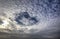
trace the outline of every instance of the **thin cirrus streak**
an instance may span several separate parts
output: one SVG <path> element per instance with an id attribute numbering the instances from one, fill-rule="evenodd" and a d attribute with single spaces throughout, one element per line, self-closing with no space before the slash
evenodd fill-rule
<path id="1" fill-rule="evenodd" d="M 0 19 L 5 19 L 1 21 L 3 21 L 2 26 L 0 23 L 0 31 L 3 33 L 4 32 L 9 34 L 4 35 L 6 34 L 2 35 L 2 39 L 4 36 L 4 38 L 8 38 L 15 39 L 13 38 L 19 39 L 17 38 L 21 39 L 19 38 L 24 39 L 24 38 L 29 39 L 56 39 L 60 36 L 58 35 L 60 31 L 59 27 L 60 25 L 60 6 L 59 8 L 60 4 L 59 0 L 0 0 Z M 9 37 L 6 37 L 7 36 Z"/>

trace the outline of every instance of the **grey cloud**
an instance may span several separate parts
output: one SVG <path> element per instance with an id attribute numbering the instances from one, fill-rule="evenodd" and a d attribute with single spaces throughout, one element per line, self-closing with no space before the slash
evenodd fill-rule
<path id="1" fill-rule="evenodd" d="M 59 27 L 60 27 L 60 1 L 59 0 L 0 0 L 0 16 L 6 16 L 6 17 L 10 18 L 11 21 L 13 21 L 10 23 L 10 25 L 15 30 L 11 31 L 11 30 L 6 30 L 13 33 L 4 33 L 4 32 L 0 32 L 0 39 L 58 39 L 59 38 L 60 30 Z M 15 18 L 19 16 L 19 13 L 21 18 L 26 18 L 31 20 L 33 20 L 32 23 L 33 24 L 33 22 L 35 23 L 35 22 L 37 22 L 38 19 L 38 23 L 34 26 L 31 25 L 31 27 L 30 26 L 28 28 L 31 28 L 30 30 L 26 28 L 26 29 L 22 28 L 22 30 L 18 27 L 20 30 L 19 30 L 16 28 L 19 25 L 20 26 L 20 24 L 15 24 L 13 23 L 14 20 L 15 22 L 18 21 L 18 18 Z M 23 16 L 21 17 L 21 12 L 28 12 L 28 15 L 25 16 L 25 15 L 22 14 Z M 24 32 L 31 32 L 29 34 Z M 34 32 L 39 31 L 37 33 Z M 34 17 L 36 17 L 36 19 Z M 27 16 L 29 16 L 27 17 Z M 31 17 L 33 17 L 31 18 Z M 15 20 L 15 19 L 17 19 Z M 24 23 L 24 22 L 22 21 Z M 15 25 L 17 25 L 15 26 Z M 43 28 L 43 27 L 45 27 Z M 20 22 L 19 23 L 20 23 Z M 22 23 L 21 23 L 22 24 Z M 1 29 L 0 29 L 1 30 Z"/>

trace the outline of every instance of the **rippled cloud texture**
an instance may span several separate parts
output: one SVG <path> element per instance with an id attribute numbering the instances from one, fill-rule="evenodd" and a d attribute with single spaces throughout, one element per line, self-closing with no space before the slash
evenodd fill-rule
<path id="1" fill-rule="evenodd" d="M 58 39 L 59 37 L 60 31 L 59 26 L 60 28 L 60 0 L 0 0 L 0 39 Z"/>

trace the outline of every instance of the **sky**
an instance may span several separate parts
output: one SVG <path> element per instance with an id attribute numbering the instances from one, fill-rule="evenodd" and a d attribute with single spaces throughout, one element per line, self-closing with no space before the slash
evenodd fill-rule
<path id="1" fill-rule="evenodd" d="M 60 31 L 59 26 L 60 28 L 60 0 L 0 0 L 0 21 L 1 19 L 0 23 L 2 20 L 2 23 L 0 25 L 0 33 L 3 33 L 1 34 L 0 34 L 0 38 L 5 39 L 15 39 L 13 38 L 18 39 L 58 39 L 59 37 Z"/>

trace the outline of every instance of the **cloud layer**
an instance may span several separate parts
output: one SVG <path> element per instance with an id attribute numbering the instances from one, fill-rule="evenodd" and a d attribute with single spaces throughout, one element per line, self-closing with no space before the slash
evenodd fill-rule
<path id="1" fill-rule="evenodd" d="M 28 38 L 35 39 L 36 36 L 36 38 L 37 39 L 37 38 L 40 39 L 41 36 L 42 39 L 47 38 L 45 39 L 50 38 L 55 39 L 56 38 L 57 39 L 59 36 L 58 35 L 60 31 L 59 27 L 60 25 L 60 20 L 59 22 L 60 18 L 60 6 L 59 8 L 60 3 L 59 0 L 0 0 L 0 20 L 2 16 L 5 20 L 3 21 L 6 23 L 10 23 L 8 25 L 6 24 L 3 26 L 7 26 L 3 29 L 0 29 L 0 31 L 2 31 L 8 33 L 12 33 L 10 34 L 8 34 L 11 35 L 10 37 L 9 35 L 10 39 L 11 37 L 14 38 L 16 38 L 14 37 L 18 38 L 16 37 L 24 39 L 23 38 L 24 37 L 25 38 L 26 36 L 26 39 Z M 28 15 L 24 14 L 25 12 L 29 14 Z M 0 28 L 2 26 L 1 24 Z M 22 33 L 22 37 L 21 36 Z M 23 19 L 20 19 L 21 18 Z M 18 22 L 20 23 L 17 23 Z M 11 34 L 14 34 L 12 35 Z"/>

